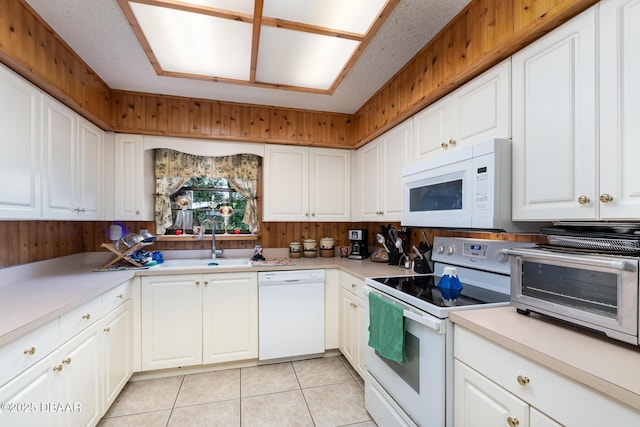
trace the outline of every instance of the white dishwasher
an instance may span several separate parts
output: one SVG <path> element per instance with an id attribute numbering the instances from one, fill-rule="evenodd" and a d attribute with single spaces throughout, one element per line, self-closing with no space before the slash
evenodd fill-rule
<path id="1" fill-rule="evenodd" d="M 325 274 L 324 270 L 297 270 L 293 271 L 261 272 L 258 275 L 259 303 L 259 364 L 316 357 L 324 354 L 324 284 Z"/>

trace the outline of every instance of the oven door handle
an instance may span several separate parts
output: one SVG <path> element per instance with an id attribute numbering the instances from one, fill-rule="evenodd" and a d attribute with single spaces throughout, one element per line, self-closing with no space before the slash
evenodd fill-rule
<path id="1" fill-rule="evenodd" d="M 506 254 L 513 256 L 518 256 L 552 260 L 593 266 L 633 272 L 637 271 L 637 267 L 634 263 L 623 260 L 607 260 L 591 256 L 575 256 L 545 252 L 542 255 L 538 250 L 516 249 L 507 249 Z"/>
<path id="2" fill-rule="evenodd" d="M 429 315 L 424 316 L 414 312 L 410 310 L 404 309 L 403 314 L 404 317 L 416 322 L 435 331 L 439 334 L 444 335 L 446 331 L 445 322 Z M 365 285 L 363 288 L 364 293 L 368 298 L 368 294 L 372 291 L 370 287 Z M 379 292 L 375 294 L 380 295 Z"/>
<path id="3" fill-rule="evenodd" d="M 433 330 L 437 332 L 438 334 L 443 335 L 445 334 L 445 323 L 438 319 L 433 318 L 430 316 L 423 316 L 413 312 L 409 310 L 404 310 L 403 313 L 404 317 L 416 322 Z"/>

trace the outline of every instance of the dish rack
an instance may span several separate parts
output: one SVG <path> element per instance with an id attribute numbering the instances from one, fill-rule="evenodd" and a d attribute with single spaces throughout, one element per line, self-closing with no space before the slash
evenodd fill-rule
<path id="1" fill-rule="evenodd" d="M 136 267 L 143 267 L 143 265 L 136 261 L 130 258 L 130 256 L 142 248 L 142 247 L 150 245 L 152 243 L 139 242 L 122 252 L 117 249 L 115 244 L 111 243 L 102 243 L 101 247 L 105 248 L 117 256 L 106 264 L 101 267 L 101 269 L 107 269 L 117 263 L 123 260 L 131 264 Z"/>

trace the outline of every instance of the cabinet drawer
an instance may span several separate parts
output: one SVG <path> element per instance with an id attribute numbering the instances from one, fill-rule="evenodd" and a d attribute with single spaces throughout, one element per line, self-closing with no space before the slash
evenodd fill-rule
<path id="1" fill-rule="evenodd" d="M 510 351 L 463 328 L 456 326 L 454 336 L 454 357 L 470 366 L 510 392 L 564 425 L 600 426 L 610 424 L 612 416 L 623 425 L 640 425 L 640 413 L 632 408 L 552 370 Z M 570 402 L 566 397 L 571 396 Z"/>
<path id="2" fill-rule="evenodd" d="M 132 282 L 128 281 L 121 284 L 109 291 L 105 292 L 102 296 L 102 313 L 106 315 L 108 313 L 115 308 L 121 305 L 131 297 L 131 283 Z"/>
<path id="3" fill-rule="evenodd" d="M 363 292 L 364 281 L 353 276 L 349 274 L 342 272 L 341 283 L 343 289 L 347 290 L 352 293 L 363 299 L 365 298 L 364 290 Z"/>
<path id="4" fill-rule="evenodd" d="M 21 337 L 1 347 L 0 348 L 0 359 L 2 362 L 2 367 L 0 370 L 0 385 L 5 383 L 37 362 L 53 351 L 58 347 L 60 338 L 59 324 L 57 319 L 56 319 Z"/>
<path id="5" fill-rule="evenodd" d="M 81 306 L 60 317 L 60 323 L 61 343 L 66 341 L 92 324 L 102 316 L 102 297 L 97 297 Z"/>

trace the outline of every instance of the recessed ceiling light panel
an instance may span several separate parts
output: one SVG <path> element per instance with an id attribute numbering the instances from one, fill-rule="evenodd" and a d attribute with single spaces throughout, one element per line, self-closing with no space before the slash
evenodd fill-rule
<path id="1" fill-rule="evenodd" d="M 182 3 L 210 7 L 216 9 L 231 11 L 252 15 L 254 12 L 254 0 L 181 0 Z"/>
<path id="2" fill-rule="evenodd" d="M 250 76 L 252 24 L 190 12 L 138 3 L 130 3 L 133 12 L 160 66 L 164 71 L 240 80 L 248 80 Z"/>
<path id="3" fill-rule="evenodd" d="M 359 42 L 339 38 L 272 27 L 261 27 L 260 48 L 258 54 L 256 80 L 260 82 L 325 90 L 329 89 L 357 46 Z"/>
<path id="4" fill-rule="evenodd" d="M 372 23 L 381 11 L 387 0 L 264 0 L 263 16 L 282 19 L 322 27 L 340 30 L 360 34 L 366 33 Z"/>

